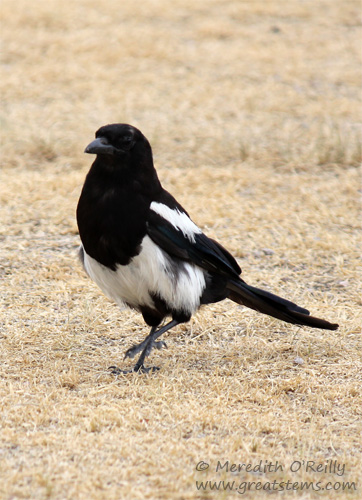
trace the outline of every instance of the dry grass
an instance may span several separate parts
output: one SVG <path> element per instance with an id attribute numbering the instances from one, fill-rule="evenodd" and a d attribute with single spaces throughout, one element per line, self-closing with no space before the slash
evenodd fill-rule
<path id="1" fill-rule="evenodd" d="M 235 492 L 197 491 L 195 480 L 277 481 L 356 481 L 360 492 L 286 492 L 284 497 L 360 499 L 362 478 L 361 315 L 359 256 L 360 218 L 358 202 L 361 186 L 357 167 L 361 160 L 360 121 L 360 3 L 354 0 L 241 2 L 232 0 L 119 2 L 40 0 L 2 0 L 2 110 L 0 116 L 2 142 L 1 243 L 2 303 L 0 383 L 0 498 L 5 499 L 154 499 L 269 498 L 267 491 Z M 116 120 L 138 125 L 152 143 L 160 177 L 210 236 L 216 237 L 238 257 L 248 283 L 267 287 L 310 308 L 313 313 L 342 325 L 336 333 L 293 327 L 226 302 L 202 310 L 188 325 L 180 326 L 167 336 L 168 350 L 154 353 L 152 361 L 163 369 L 154 376 L 112 377 L 107 371 L 108 365 L 128 366 L 122 359 L 124 350 L 147 333 L 140 316 L 128 311 L 119 312 L 85 276 L 76 259 L 78 240 L 74 214 L 83 179 L 92 159 L 81 152 L 99 126 Z M 284 472 L 258 474 L 215 472 L 217 461 L 258 464 L 261 459 L 284 464 Z M 291 472 L 287 466 L 299 460 L 345 464 L 344 476 L 307 471 Z M 208 472 L 197 472 L 194 466 L 203 459 L 211 464 Z"/>

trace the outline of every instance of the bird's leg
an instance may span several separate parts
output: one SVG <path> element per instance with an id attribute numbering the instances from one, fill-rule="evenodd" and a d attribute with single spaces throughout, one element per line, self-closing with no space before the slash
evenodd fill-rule
<path id="1" fill-rule="evenodd" d="M 143 363 L 145 359 L 149 354 L 157 338 L 170 329 L 178 324 L 178 321 L 172 320 L 162 327 L 157 330 L 151 332 L 147 338 L 149 339 L 144 348 L 133 370 L 137 372 L 140 371 L 144 372 L 153 371 L 159 369 L 158 367 L 145 368 Z"/>
<path id="2" fill-rule="evenodd" d="M 133 346 L 126 351 L 124 358 L 125 359 L 128 357 L 132 358 L 145 347 L 156 330 L 157 327 L 152 327 L 150 332 L 148 336 L 141 342 L 140 343 Z M 111 370 L 111 373 L 117 375 L 121 373 L 129 373 L 133 371 L 134 370 L 122 370 L 115 366 L 111 366 L 107 369 Z"/>
<path id="3" fill-rule="evenodd" d="M 125 358 L 130 357 L 128 358 L 132 358 L 141 351 L 143 350 L 150 340 L 150 339 L 156 330 L 156 327 L 152 327 L 150 333 L 143 341 L 138 344 L 134 345 L 126 351 L 125 356 Z M 149 350 L 148 355 L 152 348 L 157 347 L 155 348 L 160 349 L 163 347 L 167 347 L 165 342 L 164 341 L 160 341 L 158 342 L 153 342 L 152 345 Z"/>
<path id="4" fill-rule="evenodd" d="M 128 373 L 136 371 L 145 372 L 154 371 L 160 369 L 156 367 L 145 368 L 143 364 L 146 357 L 150 354 L 152 347 L 156 346 L 159 350 L 165 344 L 163 341 L 155 342 L 157 338 L 170 329 L 178 324 L 180 322 L 173 320 L 157 330 L 156 331 L 156 327 L 152 327 L 150 332 L 148 336 L 141 343 L 134 346 L 127 351 L 125 357 L 133 357 L 142 349 L 143 349 L 141 354 L 135 366 L 132 370 L 121 370 L 113 365 L 109 369 L 116 375 L 122 373 Z"/>

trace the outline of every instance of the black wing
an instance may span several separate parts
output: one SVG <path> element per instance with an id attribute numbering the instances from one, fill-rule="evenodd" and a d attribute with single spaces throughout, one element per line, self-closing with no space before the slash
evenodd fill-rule
<path id="1" fill-rule="evenodd" d="M 241 270 L 233 256 L 218 243 L 201 233 L 194 233 L 194 241 L 192 241 L 163 217 L 150 210 L 150 215 L 147 224 L 147 233 L 154 242 L 171 256 L 193 263 L 215 275 L 223 276 L 227 278 L 226 288 L 230 293 L 207 299 L 201 303 L 215 302 L 228 296 L 231 300 L 263 313 L 293 324 L 306 325 L 321 329 L 336 330 L 338 325 L 309 315 L 309 311 L 287 300 L 266 291 L 250 286 L 239 277 Z"/>
<path id="2" fill-rule="evenodd" d="M 209 272 L 213 272 L 231 277 L 239 276 L 242 271 L 233 256 L 217 242 L 202 233 L 195 233 L 193 242 L 182 231 L 176 228 L 164 218 L 156 213 L 152 210 L 150 210 L 147 226 L 147 233 L 154 243 L 160 247 L 171 256 L 193 263 Z"/>

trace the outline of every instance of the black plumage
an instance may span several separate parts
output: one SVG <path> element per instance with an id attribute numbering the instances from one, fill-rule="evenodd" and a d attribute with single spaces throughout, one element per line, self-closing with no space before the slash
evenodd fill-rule
<path id="1" fill-rule="evenodd" d="M 161 348 L 165 342 L 155 340 L 163 333 L 177 324 L 189 321 L 193 313 L 202 305 L 220 301 L 227 298 L 260 312 L 293 324 L 331 330 L 337 329 L 338 325 L 309 315 L 309 311 L 287 300 L 249 285 L 240 278 L 241 269 L 232 255 L 217 242 L 209 238 L 195 225 L 181 205 L 162 187 L 153 164 L 152 151 L 149 142 L 139 130 L 127 124 L 112 124 L 100 128 L 96 133 L 96 139 L 87 146 L 85 152 L 97 155 L 86 178 L 77 208 L 77 220 L 82 243 L 80 254 L 85 270 L 107 295 L 119 304 L 125 304 L 141 313 L 145 321 L 151 328 L 151 332 L 142 343 L 132 347 L 126 352 L 126 356 L 132 357 L 142 350 L 140 358 L 134 367 L 135 371 L 146 371 L 144 360 L 153 347 Z M 166 317 L 171 317 L 170 323 L 160 327 Z"/>

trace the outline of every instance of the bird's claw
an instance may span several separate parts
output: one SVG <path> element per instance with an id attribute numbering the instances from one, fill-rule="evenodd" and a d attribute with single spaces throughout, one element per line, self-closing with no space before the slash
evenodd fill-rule
<path id="1" fill-rule="evenodd" d="M 143 349 L 145 345 L 144 343 L 140 343 L 135 345 L 128 349 L 125 353 L 124 359 L 129 358 L 133 358 Z M 157 341 L 153 342 L 151 346 L 148 348 L 146 356 L 147 354 L 148 356 L 152 348 L 162 349 L 163 347 L 167 348 L 167 344 L 164 341 L 160 340 L 162 341 Z"/>
<path id="2" fill-rule="evenodd" d="M 111 374 L 116 375 L 134 373 L 145 373 L 154 372 L 160 370 L 160 368 L 155 366 L 149 367 L 145 367 L 144 365 L 140 365 L 136 364 L 135 367 L 129 370 L 123 370 L 115 366 L 111 366 L 108 368 L 111 372 Z"/>
<path id="3" fill-rule="evenodd" d="M 149 367 L 145 367 L 142 363 L 142 365 L 138 365 L 136 364 L 132 371 L 134 372 L 141 373 L 152 373 L 160 370 L 160 368 L 156 366 Z"/>
<path id="4" fill-rule="evenodd" d="M 155 341 L 152 346 L 153 347 L 154 347 L 160 350 L 160 349 L 165 348 L 167 348 L 167 346 L 166 342 L 161 340 L 162 341 Z"/>

